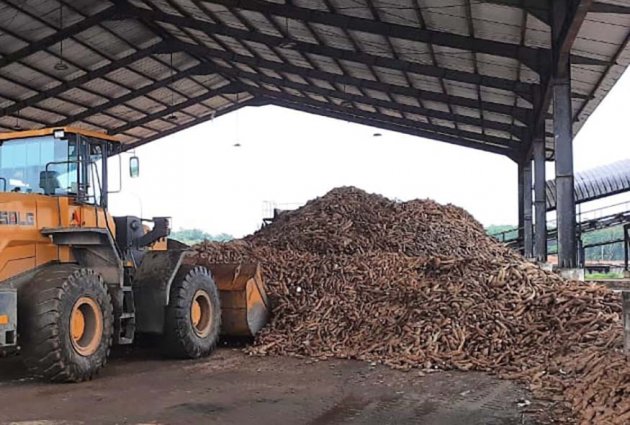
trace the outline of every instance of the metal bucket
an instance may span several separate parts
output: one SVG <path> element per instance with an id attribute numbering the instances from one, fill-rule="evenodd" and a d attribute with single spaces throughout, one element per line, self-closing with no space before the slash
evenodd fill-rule
<path id="1" fill-rule="evenodd" d="M 216 263 L 206 265 L 212 274 L 220 294 L 222 315 L 221 334 L 228 336 L 254 336 L 267 323 L 269 316 L 269 303 L 265 288 L 260 265 L 256 263 Z"/>

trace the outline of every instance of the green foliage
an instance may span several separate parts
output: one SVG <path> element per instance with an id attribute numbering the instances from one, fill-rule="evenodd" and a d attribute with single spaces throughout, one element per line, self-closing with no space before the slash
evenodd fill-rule
<path id="1" fill-rule="evenodd" d="M 600 247 L 586 248 L 585 251 L 586 261 L 622 261 L 624 258 L 624 254 L 623 243 L 617 243 L 615 244 L 602 246 Z M 619 226 L 610 228 L 598 230 L 593 232 L 585 233 L 582 237 L 582 241 L 585 246 L 590 244 L 623 239 L 623 227 Z"/>
<path id="2" fill-rule="evenodd" d="M 180 229 L 180 230 L 172 232 L 170 236 L 171 239 L 177 240 L 188 245 L 193 245 L 202 242 L 206 240 L 211 241 L 224 242 L 234 239 L 234 236 L 224 233 L 222 233 L 215 235 L 210 234 L 199 229 Z"/>
<path id="3" fill-rule="evenodd" d="M 486 233 L 490 235 L 495 237 L 500 240 L 511 240 L 517 238 L 517 231 L 515 230 L 515 226 L 511 225 L 491 225 L 486 228 Z"/>
<path id="4" fill-rule="evenodd" d="M 623 278 L 623 273 L 616 273 L 611 272 L 607 273 L 593 273 L 587 274 L 585 275 L 585 279 L 590 280 L 601 280 L 614 279 L 618 279 Z"/>

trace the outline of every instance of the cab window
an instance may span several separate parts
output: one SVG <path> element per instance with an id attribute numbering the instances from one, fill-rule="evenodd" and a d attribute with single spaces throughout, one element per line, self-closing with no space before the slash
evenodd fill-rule
<path id="1" fill-rule="evenodd" d="M 46 194 L 51 195 L 60 195 L 76 193 L 78 186 L 78 179 L 77 164 L 69 162 L 74 155 L 76 159 L 76 146 L 74 142 L 56 139 L 52 136 L 18 139 L 0 142 L 0 191 Z"/>

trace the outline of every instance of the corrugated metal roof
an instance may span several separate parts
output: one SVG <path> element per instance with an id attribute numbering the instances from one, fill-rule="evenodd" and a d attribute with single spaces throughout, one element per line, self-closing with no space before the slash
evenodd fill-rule
<path id="1" fill-rule="evenodd" d="M 578 204 L 630 191 L 630 159 L 626 159 L 609 164 L 584 171 L 575 174 L 575 199 Z M 546 181 L 547 209 L 551 211 L 556 209 L 556 184 L 555 180 Z"/>
<path id="2" fill-rule="evenodd" d="M 0 0 L 0 129 L 12 129 L 18 121 L 23 128 L 74 124 L 118 135 L 131 148 L 247 105 L 273 104 L 506 155 L 520 160 L 531 146 L 537 121 L 545 120 L 548 156 L 553 155 L 552 123 L 548 109 L 550 73 L 556 59 L 551 53 L 551 0 L 231 0 L 42 0 L 34 1 Z M 630 63 L 630 0 L 555 0 L 567 5 L 563 46 L 572 57 L 574 128 L 577 132 Z"/>

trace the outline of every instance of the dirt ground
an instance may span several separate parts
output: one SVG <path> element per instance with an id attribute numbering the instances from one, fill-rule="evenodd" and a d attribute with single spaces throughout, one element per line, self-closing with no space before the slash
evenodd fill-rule
<path id="1" fill-rule="evenodd" d="M 419 371 L 401 372 L 363 362 L 338 360 L 321 362 L 304 359 L 276 357 L 251 357 L 234 348 L 222 348 L 206 359 L 194 361 L 163 360 L 154 353 L 136 349 L 130 353 L 118 352 L 97 380 L 81 384 L 54 385 L 28 378 L 18 358 L 0 359 L 0 424 L 58 425 L 91 424 L 231 424 L 284 425 L 297 424 L 312 425 L 345 424 L 510 425 L 535 424 L 529 413 L 537 409 L 534 404 L 524 408 L 518 406 L 519 401 L 532 400 L 528 393 L 513 383 L 477 373 L 438 372 L 422 375 Z"/>

